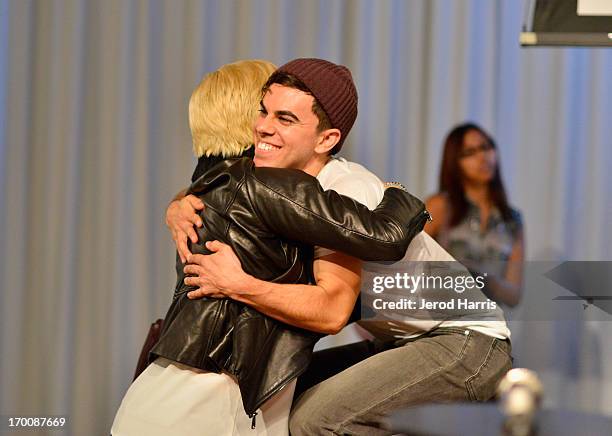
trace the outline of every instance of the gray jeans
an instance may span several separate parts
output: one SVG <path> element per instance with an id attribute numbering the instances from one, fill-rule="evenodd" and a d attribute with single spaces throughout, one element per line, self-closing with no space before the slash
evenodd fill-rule
<path id="1" fill-rule="evenodd" d="M 399 409 L 426 403 L 459 401 L 487 401 L 493 397 L 497 383 L 511 367 L 510 343 L 470 330 L 452 327 L 437 329 L 416 339 L 394 344 L 382 350 L 377 346 L 361 346 L 361 350 L 369 350 L 370 357 L 364 355 L 365 360 L 353 365 L 310 388 L 295 400 L 290 419 L 290 431 L 293 436 L 341 434 L 358 435 L 391 434 L 385 427 L 384 419 L 389 413 Z M 324 359 L 315 357 L 315 367 L 322 368 L 325 359 L 329 360 L 332 366 L 337 366 L 338 359 L 355 360 L 355 353 L 360 347 L 356 344 L 323 351 Z"/>

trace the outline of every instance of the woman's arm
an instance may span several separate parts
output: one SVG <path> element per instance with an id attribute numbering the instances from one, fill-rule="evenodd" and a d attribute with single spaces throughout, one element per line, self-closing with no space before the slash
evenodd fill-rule
<path id="1" fill-rule="evenodd" d="M 504 277 L 499 277 L 492 275 L 488 275 L 483 292 L 491 299 L 511 307 L 516 306 L 520 301 L 522 294 L 523 271 L 524 251 L 524 233 L 522 229 L 518 234 L 512 248 L 511 254 L 508 261 Z"/>
<path id="2" fill-rule="evenodd" d="M 259 168 L 254 171 L 253 181 L 249 183 L 250 201 L 263 223 L 273 232 L 284 238 L 313 245 L 318 245 L 355 256 L 364 260 L 397 260 L 404 256 L 407 247 L 414 236 L 421 231 L 428 215 L 422 202 L 405 191 L 395 188 L 387 189 L 379 206 L 373 211 L 349 197 L 343 196 L 332 190 L 324 191 L 316 179 L 300 171 L 283 170 L 270 168 Z"/>
<path id="3" fill-rule="evenodd" d="M 432 237 L 438 241 L 441 232 L 445 226 L 446 221 L 448 220 L 447 203 L 448 203 L 445 195 L 440 193 L 441 194 L 436 194 L 428 198 L 425 203 L 426 205 L 426 209 L 431 213 L 432 220 L 426 224 L 424 230 Z"/>

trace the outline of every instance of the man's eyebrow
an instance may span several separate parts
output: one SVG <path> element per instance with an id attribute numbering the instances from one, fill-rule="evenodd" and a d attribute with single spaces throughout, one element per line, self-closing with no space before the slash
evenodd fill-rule
<path id="1" fill-rule="evenodd" d="M 279 110 L 281 111 L 276 111 L 275 114 L 278 117 L 282 116 L 286 116 L 291 118 L 295 121 L 297 122 L 301 121 L 299 119 L 293 112 L 285 110 Z"/>

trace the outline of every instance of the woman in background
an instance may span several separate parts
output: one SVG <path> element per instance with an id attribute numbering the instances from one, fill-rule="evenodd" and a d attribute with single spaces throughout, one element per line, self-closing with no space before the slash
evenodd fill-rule
<path id="1" fill-rule="evenodd" d="M 524 258 L 524 231 L 520 213 L 509 205 L 500 172 L 498 152 L 493 138 L 478 125 L 471 123 L 466 123 L 452 128 L 445 141 L 439 181 L 439 192 L 428 199 L 426 205 L 434 220 L 425 226 L 426 231 L 448 250 L 451 255 L 479 274 L 487 273 L 484 292 L 493 300 L 509 306 L 516 306 L 519 302 L 522 290 L 522 262 Z"/>

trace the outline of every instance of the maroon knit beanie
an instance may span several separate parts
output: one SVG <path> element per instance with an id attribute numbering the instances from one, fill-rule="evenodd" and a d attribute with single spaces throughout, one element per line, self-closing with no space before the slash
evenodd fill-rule
<path id="1" fill-rule="evenodd" d="M 336 154 L 341 148 L 357 116 L 357 104 L 358 98 L 356 89 L 349 69 L 344 66 L 335 64 L 325 60 L 313 58 L 301 58 L 293 60 L 278 68 L 278 72 L 285 72 L 294 76 L 304 83 L 318 102 L 329 118 L 333 128 L 339 129 L 341 133 L 341 139 L 331 152 Z"/>

